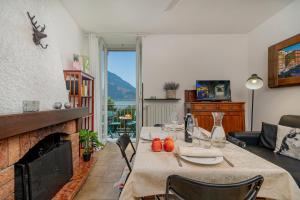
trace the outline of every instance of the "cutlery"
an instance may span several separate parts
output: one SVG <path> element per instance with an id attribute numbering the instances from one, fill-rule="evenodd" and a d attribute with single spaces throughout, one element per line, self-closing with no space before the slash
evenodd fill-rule
<path id="1" fill-rule="evenodd" d="M 174 154 L 180 168 L 181 166 L 182 168 L 182 165 L 179 155 L 175 153 L 176 154 Z"/>
<path id="2" fill-rule="evenodd" d="M 234 167 L 234 166 L 224 155 L 223 158 L 227 163 L 229 166 Z"/>

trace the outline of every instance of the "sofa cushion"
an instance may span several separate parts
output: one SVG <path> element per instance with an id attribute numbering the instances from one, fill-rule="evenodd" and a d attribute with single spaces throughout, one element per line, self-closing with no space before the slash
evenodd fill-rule
<path id="1" fill-rule="evenodd" d="M 267 148 L 271 150 L 274 150 L 276 146 L 277 129 L 277 125 L 267 123 L 263 122 L 262 124 L 262 128 L 259 140 L 259 145 L 263 147 Z"/>
<path id="2" fill-rule="evenodd" d="M 263 147 L 257 146 L 247 146 L 246 149 L 251 152 L 275 164 L 281 167 L 289 172 L 292 176 L 300 188 L 300 161 L 292 158 L 286 157 L 288 156 L 281 155 Z"/>
<path id="3" fill-rule="evenodd" d="M 246 143 L 246 145 L 258 145 L 259 143 L 259 138 L 261 133 L 257 131 L 252 131 L 254 132 L 248 131 L 244 132 L 229 132 L 228 135 L 242 141 Z"/>
<path id="4" fill-rule="evenodd" d="M 278 126 L 277 132 L 277 136 L 276 143 L 275 152 L 278 152 L 279 151 L 283 140 L 288 134 L 292 134 L 296 132 L 296 128 L 290 127 L 279 125 Z"/>
<path id="5" fill-rule="evenodd" d="M 281 146 L 279 151 L 277 152 L 280 154 L 293 158 L 300 160 L 300 129 L 296 129 L 296 132 L 291 133 L 287 135 L 283 138 Z"/>
<path id="6" fill-rule="evenodd" d="M 279 125 L 292 127 L 296 128 L 300 128 L 300 115 L 284 115 L 280 118 Z"/>

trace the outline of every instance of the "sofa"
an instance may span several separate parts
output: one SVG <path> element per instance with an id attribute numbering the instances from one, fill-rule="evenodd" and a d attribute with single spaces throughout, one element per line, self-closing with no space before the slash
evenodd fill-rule
<path id="1" fill-rule="evenodd" d="M 260 142 L 261 132 L 232 132 L 228 133 L 227 139 L 231 142 L 242 147 L 251 152 L 283 168 L 289 172 L 292 176 L 300 188 L 300 160 L 295 159 L 276 153 L 274 153 L 272 149 L 265 148 Z M 285 115 L 280 118 L 279 125 L 292 127 L 296 128 L 300 128 L 300 116 L 294 115 Z"/>

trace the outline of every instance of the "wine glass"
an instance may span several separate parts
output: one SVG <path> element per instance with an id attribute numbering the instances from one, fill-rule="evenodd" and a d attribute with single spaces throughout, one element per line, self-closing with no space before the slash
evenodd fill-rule
<path id="1" fill-rule="evenodd" d="M 178 114 L 176 112 L 172 112 L 170 116 L 170 123 L 169 132 L 168 136 L 174 139 L 175 142 L 176 139 L 176 130 L 178 122 Z"/>
<path id="2" fill-rule="evenodd" d="M 172 112 L 170 117 L 172 128 L 174 131 L 175 132 L 177 127 L 179 118 L 177 113 L 176 112 Z"/>
<path id="3" fill-rule="evenodd" d="M 197 130 L 199 129 L 198 122 L 197 117 L 196 119 L 193 115 L 192 117 L 194 126 Z"/>
<path id="4" fill-rule="evenodd" d="M 176 112 L 172 112 L 170 118 L 172 124 L 177 124 L 178 122 L 178 114 Z"/>
<path id="5" fill-rule="evenodd" d="M 198 125 L 198 121 L 197 118 L 196 119 L 193 115 L 192 117 L 192 121 L 194 122 L 192 122 L 193 128 L 192 133 L 193 131 L 193 137 L 194 139 L 198 139 L 200 145 L 200 130 Z"/>

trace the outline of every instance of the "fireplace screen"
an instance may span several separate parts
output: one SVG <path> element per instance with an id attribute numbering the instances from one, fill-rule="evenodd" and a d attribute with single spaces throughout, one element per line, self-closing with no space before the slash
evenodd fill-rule
<path id="1" fill-rule="evenodd" d="M 27 153 L 15 166 L 15 200 L 48 200 L 52 199 L 55 194 L 69 181 L 73 174 L 72 154 L 70 141 L 61 140 L 59 133 L 47 137 L 40 142 Z"/>

